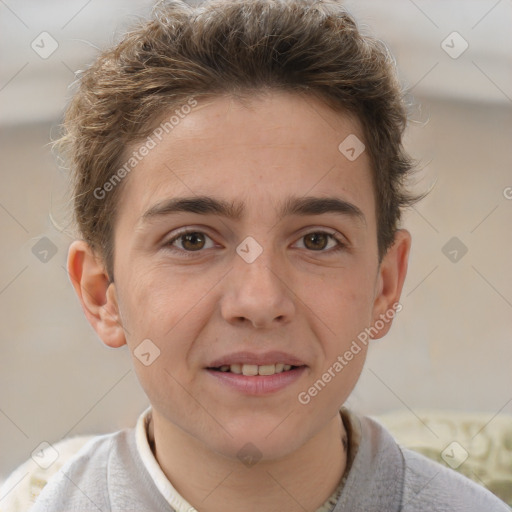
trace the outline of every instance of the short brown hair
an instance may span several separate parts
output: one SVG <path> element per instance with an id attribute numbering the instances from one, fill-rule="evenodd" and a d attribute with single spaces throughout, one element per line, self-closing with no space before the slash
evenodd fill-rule
<path id="1" fill-rule="evenodd" d="M 151 19 L 127 34 L 118 45 L 104 52 L 81 76 L 78 89 L 66 112 L 63 137 L 58 142 L 68 154 L 72 172 L 75 220 L 81 235 L 103 259 L 109 278 L 113 280 L 113 233 L 121 186 L 116 186 L 104 197 L 98 198 L 94 191 L 103 186 L 121 165 L 127 148 L 148 135 L 162 114 L 185 103 L 187 99 L 229 94 L 242 98 L 266 90 L 275 90 L 304 93 L 316 96 L 337 111 L 354 114 L 361 123 L 366 147 L 370 158 L 376 202 L 379 262 L 393 241 L 402 208 L 418 200 L 405 190 L 405 180 L 414 165 L 402 147 L 402 137 L 407 120 L 404 96 L 397 78 L 393 60 L 384 44 L 375 38 L 361 34 L 354 20 L 336 0 L 209 0 L 194 7 L 178 0 L 158 3 Z"/>

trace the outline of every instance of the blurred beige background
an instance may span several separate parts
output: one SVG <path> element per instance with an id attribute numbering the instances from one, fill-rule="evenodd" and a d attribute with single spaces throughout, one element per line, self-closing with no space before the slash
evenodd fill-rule
<path id="1" fill-rule="evenodd" d="M 363 375 L 348 404 L 367 415 L 399 410 L 414 412 L 423 408 L 502 414 L 512 413 L 512 114 L 511 3 L 507 1 L 353 1 L 346 3 L 365 30 L 383 38 L 395 55 L 404 83 L 411 91 L 413 121 L 406 136 L 407 149 L 421 161 L 423 170 L 418 174 L 417 190 L 435 187 L 428 197 L 405 215 L 404 225 L 413 235 L 412 253 L 399 314 L 389 335 L 373 344 Z M 35 1 L 8 0 L 0 3 L 0 41 L 2 56 L 0 74 L 0 230 L 2 242 L 0 254 L 0 479 L 25 460 L 42 441 L 53 443 L 67 435 L 108 432 L 133 425 L 138 414 L 148 405 L 136 379 L 127 349 L 105 349 L 84 317 L 65 270 L 67 248 L 72 238 L 52 225 L 49 214 L 66 227 L 66 173 L 59 169 L 48 143 L 61 117 L 75 71 L 87 65 L 101 48 L 116 41 L 125 28 L 149 13 L 151 1 Z"/>

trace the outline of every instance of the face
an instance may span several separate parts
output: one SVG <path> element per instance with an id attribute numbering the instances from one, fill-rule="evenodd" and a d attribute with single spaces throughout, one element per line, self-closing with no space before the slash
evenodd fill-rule
<path id="1" fill-rule="evenodd" d="M 288 454 L 316 434 L 335 415 L 354 387 L 362 369 L 366 353 L 366 345 L 338 372 L 332 369 L 362 331 L 375 321 L 379 274 L 375 205 L 369 159 L 365 152 L 351 162 L 337 147 L 351 133 L 363 140 L 361 128 L 355 120 L 331 110 L 316 99 L 283 93 L 254 98 L 245 106 L 227 96 L 200 103 L 138 164 L 124 183 L 115 230 L 115 290 L 121 323 L 132 354 L 144 352 L 145 365 L 134 355 L 134 366 L 159 420 L 178 427 L 214 451 L 233 457 L 249 441 L 268 459 Z M 331 379 L 312 394 L 306 391 L 331 368 Z M 285 363 L 293 368 L 274 375 L 260 375 L 282 370 Z"/>

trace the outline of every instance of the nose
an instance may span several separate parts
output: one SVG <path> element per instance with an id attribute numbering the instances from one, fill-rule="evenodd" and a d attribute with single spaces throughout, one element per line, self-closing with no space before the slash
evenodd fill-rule
<path id="1" fill-rule="evenodd" d="M 286 273 L 283 269 L 283 265 L 277 267 L 276 259 L 264 251 L 254 262 L 249 263 L 237 255 L 234 260 L 232 269 L 226 277 L 226 289 L 221 301 L 221 313 L 224 319 L 233 324 L 251 323 L 255 328 L 268 328 L 289 323 L 293 317 L 296 308 L 294 300 L 295 296 L 286 278 Z"/>

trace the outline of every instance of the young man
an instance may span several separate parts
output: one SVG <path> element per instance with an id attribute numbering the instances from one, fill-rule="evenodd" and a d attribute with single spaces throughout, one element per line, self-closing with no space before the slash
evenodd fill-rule
<path id="1" fill-rule="evenodd" d="M 194 9 L 176 0 L 160 7 L 152 21 L 128 34 L 118 46 L 104 53 L 84 75 L 67 113 L 65 143 L 75 177 L 75 215 L 81 238 L 69 247 L 68 270 L 86 316 L 104 343 L 111 347 L 129 346 L 135 369 L 152 406 L 139 418 L 136 428 L 94 438 L 43 489 L 32 512 L 108 510 L 229 512 L 234 511 L 505 511 L 509 508 L 487 491 L 458 474 L 399 446 L 381 426 L 342 407 L 361 374 L 370 339 L 385 336 L 399 307 L 412 237 L 398 226 L 401 209 L 415 200 L 403 186 L 412 165 L 400 142 L 407 119 L 391 59 L 382 44 L 359 33 L 353 20 L 337 2 L 245 0 L 207 2 Z"/>

